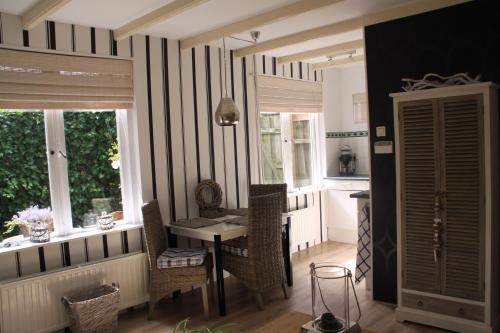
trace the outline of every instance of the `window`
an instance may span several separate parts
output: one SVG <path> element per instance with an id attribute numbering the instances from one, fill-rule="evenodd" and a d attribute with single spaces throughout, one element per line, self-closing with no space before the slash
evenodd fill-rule
<path id="1" fill-rule="evenodd" d="M 317 152 L 318 134 L 318 123 L 319 115 L 322 111 L 322 84 L 318 82 L 290 79 L 274 76 L 258 75 L 257 82 L 257 103 L 260 121 L 260 155 L 261 181 L 266 184 L 286 182 L 291 191 L 315 185 L 315 179 L 317 174 L 315 161 L 319 160 Z"/>
<path id="2" fill-rule="evenodd" d="M 2 161 L 0 168 L 0 220 L 3 237 L 8 238 L 23 232 L 21 227 L 12 223 L 14 215 L 30 207 L 51 208 L 56 233 L 62 235 L 76 231 L 95 222 L 95 215 L 117 211 L 124 211 L 124 220 L 133 222 L 137 217 L 136 211 L 138 206 L 134 201 L 141 201 L 137 197 L 137 188 L 121 185 L 132 183 L 123 179 L 132 179 L 132 166 L 129 149 L 122 149 L 120 142 L 126 142 L 127 110 L 46 110 L 42 111 L 20 110 L 0 110 L 0 157 Z"/>
<path id="3" fill-rule="evenodd" d="M 293 183 L 295 187 L 304 187 L 312 185 L 311 151 L 310 118 L 309 114 L 290 114 L 289 117 L 290 126 L 292 131 L 291 136 L 291 147 Z"/>
<path id="4" fill-rule="evenodd" d="M 260 119 L 261 163 L 262 182 L 266 184 L 279 183 L 286 182 L 291 190 L 295 190 L 314 185 L 314 142 L 312 132 L 316 125 L 317 117 L 315 114 L 307 113 L 276 113 L 260 112 Z"/>
<path id="5" fill-rule="evenodd" d="M 281 128 L 281 118 L 279 113 L 261 113 L 260 116 L 261 141 L 262 153 L 262 173 L 263 183 L 267 184 L 280 183 L 284 182 L 283 158 Z"/>
<path id="6" fill-rule="evenodd" d="M 122 202 L 121 198 L 119 160 L 116 115 L 114 111 L 89 112 L 80 112 L 64 111 L 64 128 L 69 186 L 73 227 L 81 227 L 90 221 L 84 221 L 85 213 L 93 213 L 98 215 L 115 211 L 122 211 Z M 89 169 L 89 165 L 96 166 Z"/>
<path id="7" fill-rule="evenodd" d="M 28 111 L 24 112 L 0 112 L 0 221 L 3 225 L 0 241 L 2 233 L 6 237 L 13 236 L 19 233 L 27 234 L 28 230 L 7 222 L 12 220 L 13 215 L 31 206 L 50 207 L 50 201 L 48 169 L 46 154 L 44 116 L 43 112 L 37 111 Z"/>

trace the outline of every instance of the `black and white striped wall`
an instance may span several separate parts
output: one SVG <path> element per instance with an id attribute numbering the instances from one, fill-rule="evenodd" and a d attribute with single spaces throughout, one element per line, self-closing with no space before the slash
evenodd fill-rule
<path id="1" fill-rule="evenodd" d="M 121 41 L 115 41 L 111 30 L 48 21 L 29 31 L 23 30 L 20 17 L 0 12 L 0 44 L 108 56 L 132 57 L 134 61 L 134 83 L 138 130 L 143 202 L 155 198 L 159 200 L 164 221 L 198 216 L 198 209 L 194 197 L 194 189 L 200 180 L 209 178 L 214 179 L 220 184 L 224 192 L 223 206 L 230 208 L 247 207 L 247 185 L 259 182 L 257 142 L 257 118 L 253 80 L 253 57 L 236 58 L 231 51 L 227 51 L 227 79 L 228 95 L 233 97 L 241 115 L 239 124 L 234 127 L 219 127 L 213 121 L 213 115 L 224 90 L 224 55 L 219 47 L 201 46 L 181 51 L 179 41 L 149 36 L 137 35 Z M 49 245 L 0 256 L 0 280 L 95 260 L 142 249 L 141 231 L 137 229 L 128 232 L 78 239 L 61 244 Z M 257 73 L 317 81 L 322 81 L 322 71 L 313 71 L 309 64 L 300 62 L 278 65 L 273 57 L 257 55 L 255 64 Z M 289 197 L 289 210 L 295 210 L 311 206 L 313 193 Z"/>
<path id="2" fill-rule="evenodd" d="M 149 146 L 141 151 L 145 154 L 141 165 L 149 165 L 143 172 L 144 201 L 156 197 L 160 202 L 165 220 L 198 216 L 198 208 L 194 198 L 194 189 L 199 181 L 208 178 L 217 180 L 223 190 L 223 206 L 230 208 L 247 207 L 247 184 L 259 183 L 259 172 L 257 142 L 257 119 L 253 80 L 253 57 L 235 58 L 229 50 L 226 55 L 227 92 L 234 100 L 241 113 L 240 122 L 236 127 L 219 127 L 213 121 L 213 116 L 225 88 L 224 67 L 224 56 L 220 47 L 202 46 L 180 51 L 178 41 L 145 36 L 133 36 L 136 66 L 135 88 L 139 89 L 137 97 L 137 108 L 148 110 L 149 137 L 142 136 L 141 148 L 146 146 L 149 139 Z M 277 65 L 274 57 L 256 56 L 256 72 L 260 73 L 307 79 L 321 79 L 321 72 L 314 73 L 309 64 L 297 63 Z M 144 50 L 137 50 L 138 45 L 145 45 Z M 147 71 L 145 76 L 137 76 L 143 71 Z"/>

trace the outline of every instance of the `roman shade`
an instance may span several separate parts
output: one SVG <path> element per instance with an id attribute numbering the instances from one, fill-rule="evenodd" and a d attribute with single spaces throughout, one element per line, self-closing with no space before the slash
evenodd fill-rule
<path id="1" fill-rule="evenodd" d="M 132 107 L 134 98 L 132 74 L 133 70 L 132 60 L 103 58 L 9 49 L 0 49 L 0 108 L 17 109 L 124 109 Z"/>
<path id="2" fill-rule="evenodd" d="M 319 82 L 315 82 L 283 78 L 273 76 L 259 75 L 257 82 L 257 93 L 259 108 L 259 112 L 271 112 L 275 113 L 279 112 L 302 113 L 315 113 L 322 112 L 322 84 Z"/>

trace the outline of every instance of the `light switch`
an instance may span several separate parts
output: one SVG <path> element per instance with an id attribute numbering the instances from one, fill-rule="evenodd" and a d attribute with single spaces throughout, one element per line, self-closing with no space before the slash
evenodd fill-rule
<path id="1" fill-rule="evenodd" d="M 384 126 L 377 126 L 376 129 L 376 136 L 379 137 L 385 137 L 386 135 L 386 127 Z"/>

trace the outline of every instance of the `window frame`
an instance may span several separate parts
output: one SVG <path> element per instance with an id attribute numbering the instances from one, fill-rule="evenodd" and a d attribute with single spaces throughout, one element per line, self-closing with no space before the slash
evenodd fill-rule
<path id="1" fill-rule="evenodd" d="M 311 184 L 306 186 L 296 186 L 294 181 L 293 168 L 293 164 L 294 162 L 292 153 L 293 135 L 291 115 L 296 113 L 279 112 L 281 128 L 281 145 L 283 165 L 283 182 L 288 183 L 288 191 L 289 193 L 302 191 L 316 188 L 318 186 L 319 164 L 318 160 L 319 154 L 319 138 L 317 134 L 319 129 L 319 115 L 316 113 L 297 113 L 302 114 L 307 114 L 309 118 L 309 135 L 311 146 Z M 259 120 L 258 125 L 258 143 L 260 160 L 259 163 L 259 167 L 260 179 L 263 179 L 263 158 L 264 160 L 261 137 L 262 134 Z"/>
<path id="2" fill-rule="evenodd" d="M 65 134 L 64 113 L 72 109 L 40 109 L 44 116 L 44 125 L 46 154 L 49 184 L 50 206 L 52 210 L 54 227 L 53 236 L 64 236 L 88 231 L 89 228 L 74 227 L 71 208 L 70 190 L 68 172 L 68 165 L 66 157 L 66 141 Z M 75 112 L 86 112 L 103 111 L 115 113 L 117 138 L 120 162 L 120 189 L 124 216 L 123 220 L 117 221 L 117 224 L 142 224 L 141 206 L 142 200 L 142 190 L 140 180 L 140 173 L 138 143 L 137 118 L 133 110 L 122 109 L 92 110 L 84 110 L 74 109 Z"/>

